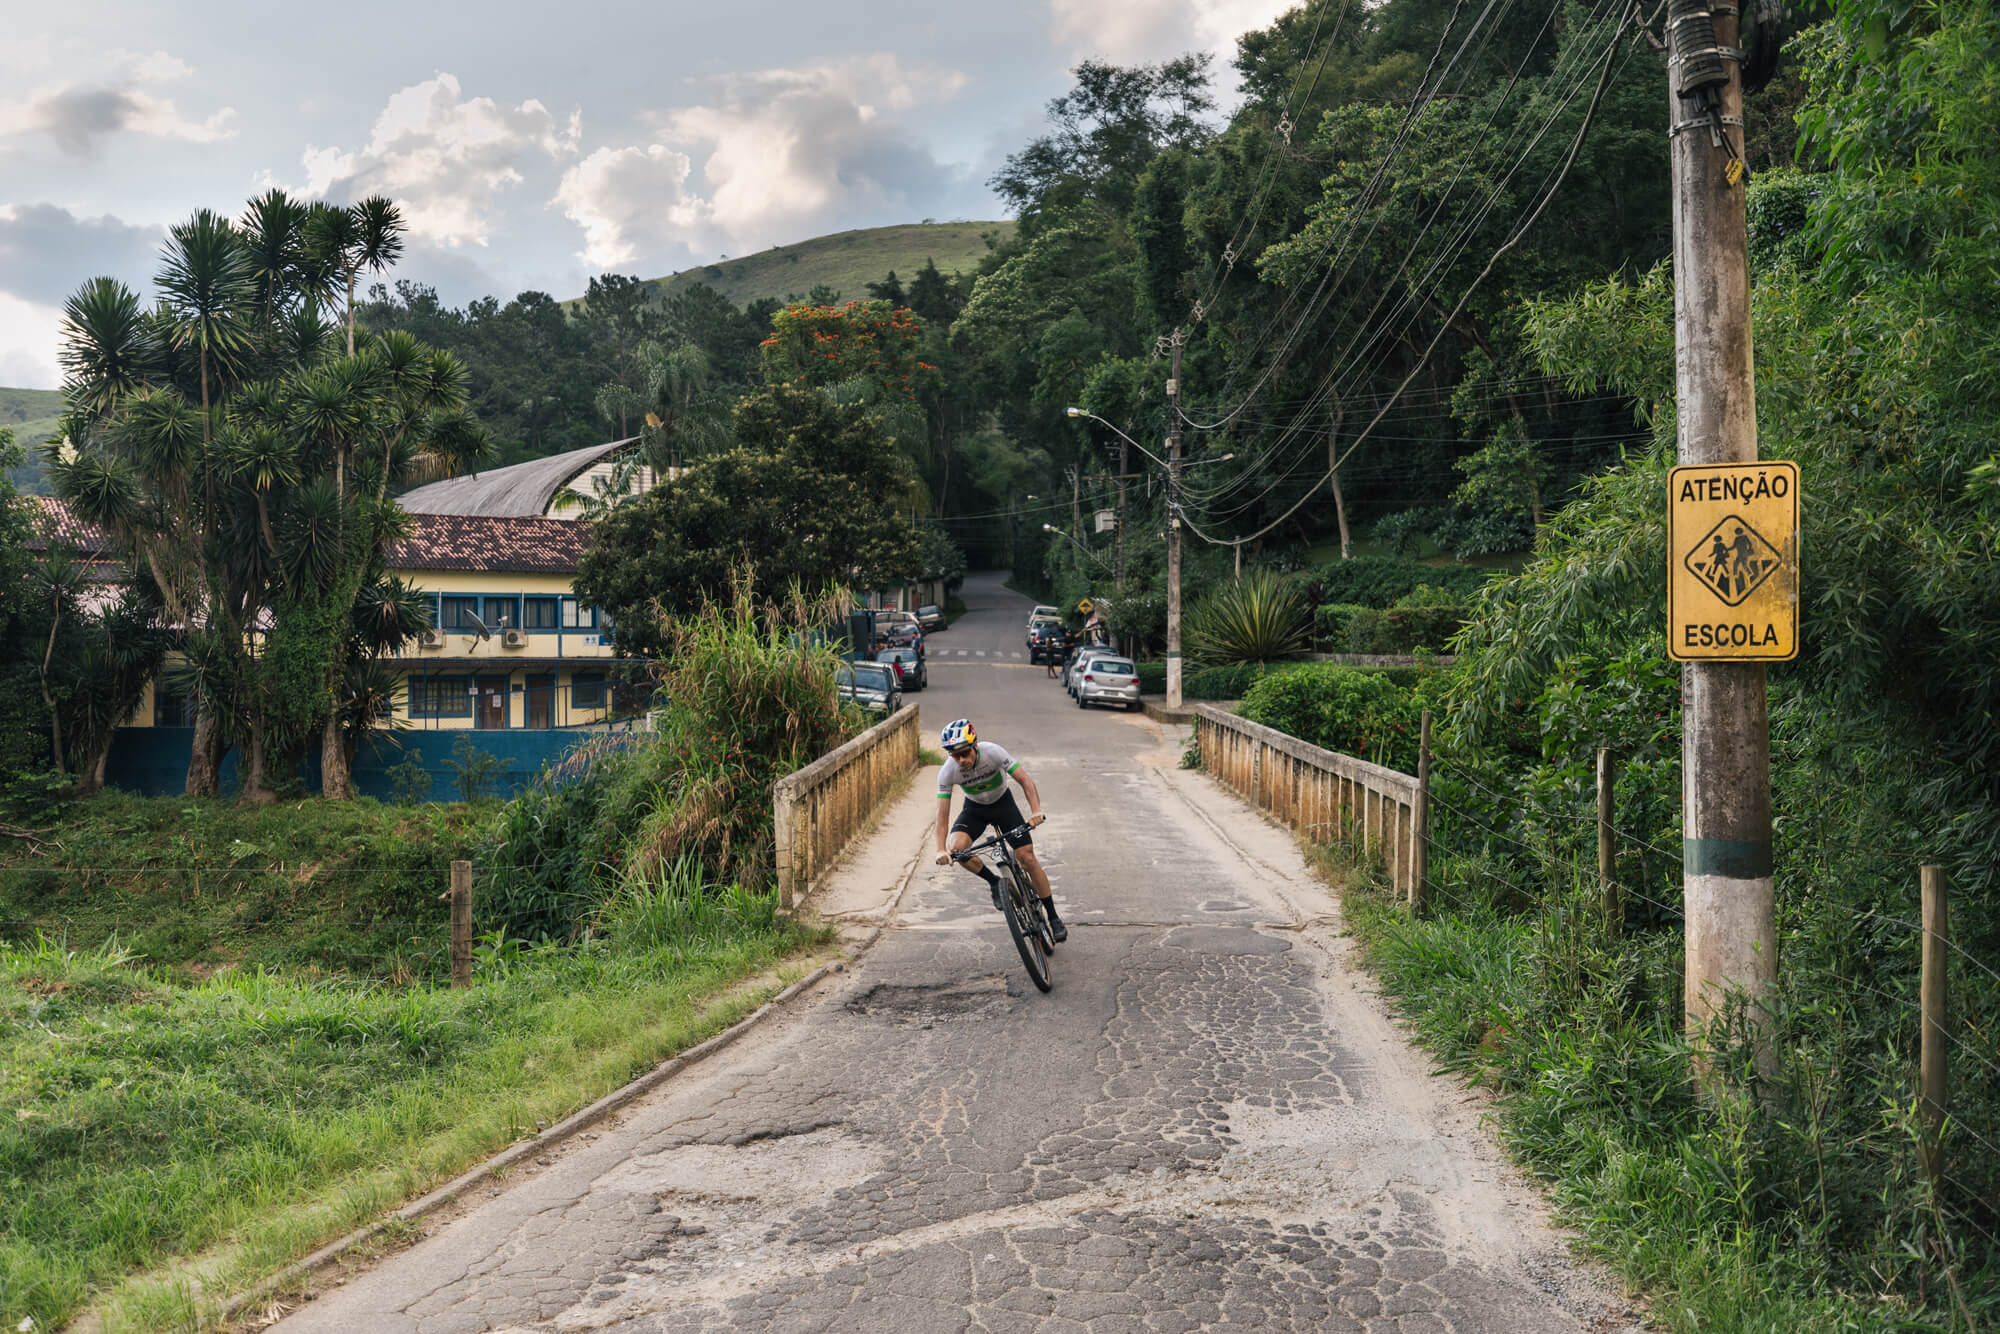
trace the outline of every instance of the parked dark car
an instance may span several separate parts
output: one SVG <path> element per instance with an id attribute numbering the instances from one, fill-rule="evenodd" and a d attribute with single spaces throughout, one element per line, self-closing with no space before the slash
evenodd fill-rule
<path id="1" fill-rule="evenodd" d="M 1041 663 L 1058 657 L 1063 650 L 1065 636 L 1060 622 L 1044 621 L 1038 623 L 1028 636 L 1027 642 L 1029 661 L 1033 663 Z"/>
<path id="2" fill-rule="evenodd" d="M 924 690 L 927 686 L 927 670 L 923 659 L 911 648 L 890 648 L 875 655 L 875 662 L 889 664 L 896 673 L 901 686 L 905 691 Z"/>
<path id="3" fill-rule="evenodd" d="M 901 690 L 892 666 L 874 661 L 865 660 L 856 662 L 842 662 L 839 669 L 839 697 L 872 712 L 893 713 L 901 704 Z"/>
<path id="4" fill-rule="evenodd" d="M 948 621 L 942 609 L 935 605 L 917 607 L 916 613 L 920 627 L 926 632 L 936 632 L 948 629 Z"/>

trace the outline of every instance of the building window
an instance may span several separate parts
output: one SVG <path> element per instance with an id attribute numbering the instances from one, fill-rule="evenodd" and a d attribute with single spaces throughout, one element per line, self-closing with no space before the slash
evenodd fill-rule
<path id="1" fill-rule="evenodd" d="M 597 624 L 593 609 L 580 607 L 578 601 L 573 598 L 562 598 L 562 628 L 567 629 L 595 629 Z"/>
<path id="2" fill-rule="evenodd" d="M 523 615 L 523 628 L 533 631 L 547 631 L 558 629 L 558 599 L 551 597 L 529 597 L 524 600 Z"/>
<path id="3" fill-rule="evenodd" d="M 606 678 L 603 672 L 577 672 L 572 677 L 572 707 L 576 709 L 600 709 L 604 707 Z"/>
<path id="4" fill-rule="evenodd" d="M 186 694 L 156 681 L 154 693 L 154 727 L 185 727 L 191 725 L 189 699 Z"/>
<path id="5" fill-rule="evenodd" d="M 410 678 L 408 683 L 410 716 L 414 718 L 460 718 L 472 716 L 472 704 L 469 677 L 462 676 L 426 676 Z"/>
<path id="6" fill-rule="evenodd" d="M 474 619 L 478 614 L 478 599 L 474 597 L 456 597 L 446 596 L 441 599 L 439 626 L 442 630 L 476 632 L 477 626 Z"/>
<path id="7" fill-rule="evenodd" d="M 495 632 L 520 626 L 519 598 L 513 597 L 498 597 L 490 596 L 485 598 L 483 615 L 489 630 Z"/>

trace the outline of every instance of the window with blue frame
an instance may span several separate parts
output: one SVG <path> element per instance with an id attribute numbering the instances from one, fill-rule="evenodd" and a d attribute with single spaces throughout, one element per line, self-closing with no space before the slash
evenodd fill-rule
<path id="1" fill-rule="evenodd" d="M 459 596 L 443 596 L 440 601 L 438 625 L 441 630 L 477 632 L 478 627 L 474 619 L 479 613 L 479 599 L 475 597 Z"/>
<path id="2" fill-rule="evenodd" d="M 576 709 L 601 709 L 605 703 L 606 676 L 601 672 L 578 672 L 571 675 L 572 707 Z"/>
<path id="3" fill-rule="evenodd" d="M 580 606 L 575 598 L 564 597 L 561 603 L 562 628 L 587 630 L 597 628 L 597 621 L 594 609 Z"/>
<path id="4" fill-rule="evenodd" d="M 483 616 L 489 630 L 496 632 L 509 628 L 518 628 L 520 624 L 520 598 L 513 596 L 489 596 L 484 599 Z"/>
<path id="5" fill-rule="evenodd" d="M 523 628 L 532 631 L 552 631 L 559 628 L 559 603 L 556 597 L 526 597 L 523 603 Z"/>
<path id="6" fill-rule="evenodd" d="M 469 677 L 459 676 L 414 676 L 408 680 L 409 712 L 411 717 L 448 718 L 470 717 L 472 713 L 472 700 Z"/>

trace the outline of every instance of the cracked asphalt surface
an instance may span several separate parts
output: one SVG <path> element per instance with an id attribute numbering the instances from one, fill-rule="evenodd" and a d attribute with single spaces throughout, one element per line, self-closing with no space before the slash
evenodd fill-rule
<path id="1" fill-rule="evenodd" d="M 1041 784 L 1051 820 L 1036 836 L 1073 935 L 1057 953 L 1053 994 L 1035 993 L 980 885 L 929 860 L 929 796 L 901 804 L 906 820 L 882 834 L 921 859 L 880 940 L 855 967 L 553 1156 L 547 1166 L 282 1320 L 278 1330 L 472 1334 L 494 1331 L 927 1331 L 1149 1334 L 1218 1329 L 1418 1334 L 1636 1329 L 1614 1286 L 1571 1257 L 1536 1196 L 1506 1165 L 1479 1122 L 1477 1100 L 1426 1071 L 1346 959 L 1329 900 L 1289 841 L 1203 777 L 1176 770 L 1177 740 L 1141 718 L 1078 711 L 1039 667 L 935 654 L 931 690 L 918 695 L 928 729 L 963 713 L 1022 760 Z M 1028 602 L 977 575 L 965 591 L 972 612 L 937 641 L 1000 654 L 1018 647 Z"/>

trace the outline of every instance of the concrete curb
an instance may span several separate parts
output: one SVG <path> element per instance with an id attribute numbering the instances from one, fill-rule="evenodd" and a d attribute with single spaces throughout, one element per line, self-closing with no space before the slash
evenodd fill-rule
<path id="1" fill-rule="evenodd" d="M 226 1320 L 240 1315 L 244 1308 L 378 1236 L 394 1222 L 413 1222 L 455 1201 L 469 1189 L 510 1167 L 560 1144 L 673 1077 L 687 1067 L 731 1045 L 777 1008 L 831 975 L 846 970 L 846 960 L 835 960 L 814 970 L 723 1031 L 672 1058 L 531 1138 L 517 1143 L 398 1210 L 339 1239 L 280 1270 L 224 1303 L 218 1312 Z M 860 949 L 873 944 L 880 927 Z"/>

